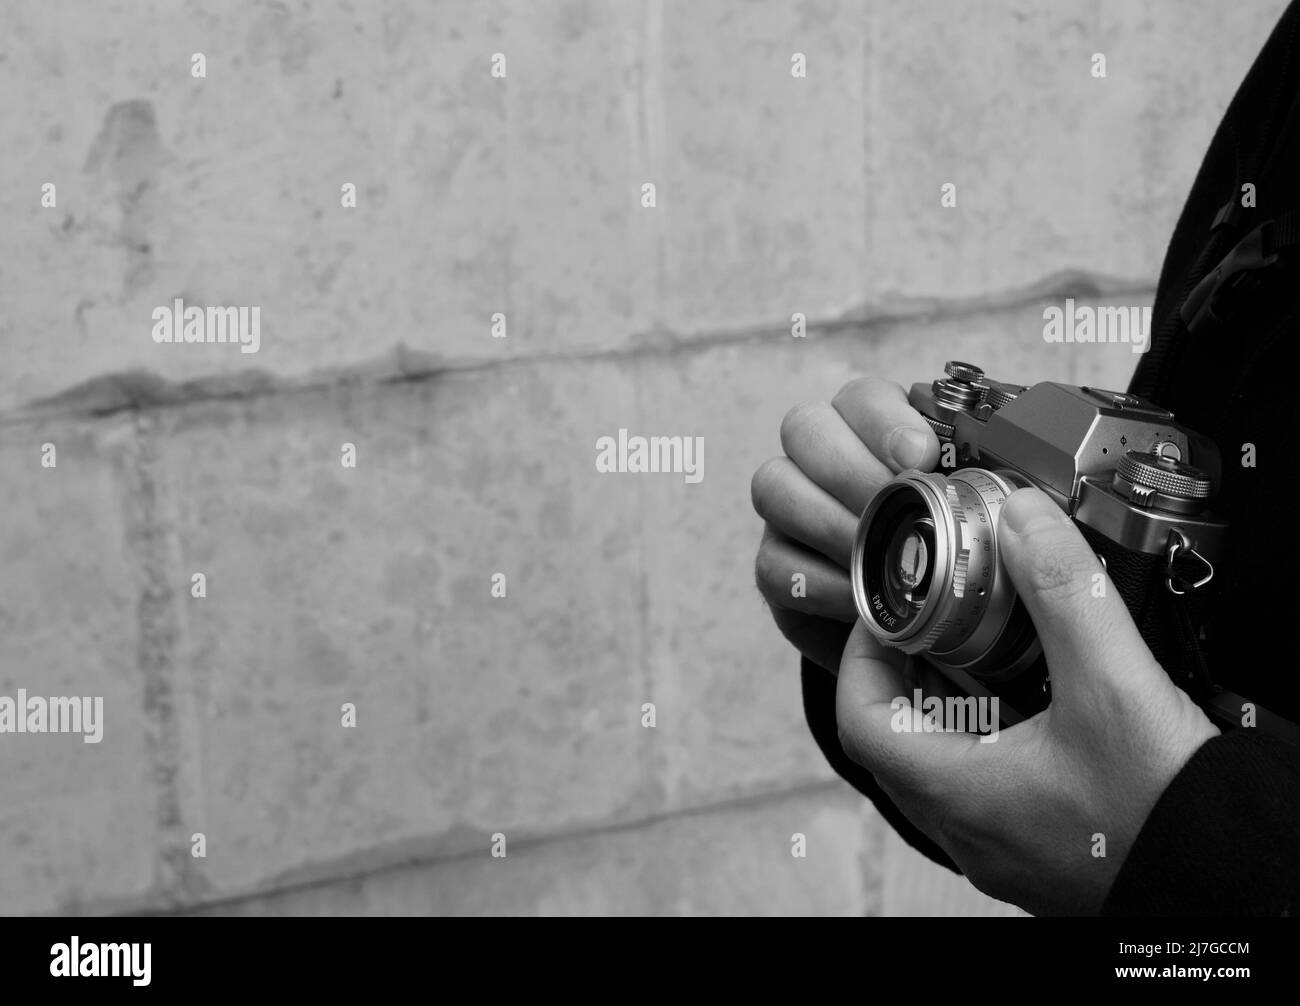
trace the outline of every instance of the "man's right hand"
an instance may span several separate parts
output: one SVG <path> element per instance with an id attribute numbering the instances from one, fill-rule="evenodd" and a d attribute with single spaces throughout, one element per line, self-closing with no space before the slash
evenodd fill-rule
<path id="1" fill-rule="evenodd" d="M 784 636 L 805 656 L 834 675 L 838 670 L 844 645 L 857 616 L 847 571 L 858 518 L 876 492 L 899 472 L 911 468 L 932 471 L 940 455 L 937 437 L 897 384 L 871 377 L 854 380 L 842 388 L 830 403 L 801 404 L 786 413 L 779 434 L 785 455 L 765 462 L 754 474 L 751 487 L 754 508 L 766 523 L 756 561 L 756 582 Z M 803 590 L 796 590 L 795 574 L 804 574 Z"/>

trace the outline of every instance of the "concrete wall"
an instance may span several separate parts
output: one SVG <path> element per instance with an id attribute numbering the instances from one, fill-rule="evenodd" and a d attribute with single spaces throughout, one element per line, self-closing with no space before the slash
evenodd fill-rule
<path id="1" fill-rule="evenodd" d="M 909 383 L 960 357 L 1007 377 L 1123 385 L 1136 359 L 1128 346 L 1047 345 L 1041 311 L 1071 295 L 1101 304 L 1149 304 L 1167 238 L 1216 121 L 1284 4 L 1109 0 L 954 3 L 923 0 L 293 3 L 5 2 L 0 65 L 0 692 L 104 697 L 105 738 L 0 734 L 0 912 L 905 913 L 1008 911 L 919 862 L 825 766 L 802 724 L 795 657 L 772 626 L 751 581 L 759 524 L 749 507 L 749 474 L 773 452 L 785 409 L 870 371 Z M 596 473 L 595 439 L 618 431 L 705 437 L 705 480 Z M 189 304 L 260 306 L 261 349 L 153 342 L 151 312 L 180 296 Z M 807 858 L 791 857 L 793 833 L 807 835 Z M 791 337 L 793 314 L 807 315 L 807 338 Z M 492 834 L 506 835 L 507 857 L 491 857 Z M 355 703 L 356 727 L 340 726 L 342 704 Z"/>

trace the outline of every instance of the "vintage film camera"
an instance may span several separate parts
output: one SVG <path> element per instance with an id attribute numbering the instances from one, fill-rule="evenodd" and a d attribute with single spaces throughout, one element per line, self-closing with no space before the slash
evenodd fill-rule
<path id="1" fill-rule="evenodd" d="M 1227 523 L 1211 509 L 1221 469 L 1215 444 L 1175 423 L 1172 413 L 1126 393 L 1048 382 L 1027 386 L 988 379 L 979 367 L 950 361 L 941 379 L 912 385 L 909 400 L 935 430 L 941 444 L 941 469 L 935 473 L 902 472 L 875 496 L 859 520 L 851 558 L 851 577 L 857 610 L 868 628 L 879 641 L 924 658 L 969 694 L 997 694 L 1008 725 L 1043 708 L 1050 699 L 1050 687 L 1035 630 L 999 559 L 997 525 L 1002 504 L 1015 489 L 1032 485 L 1048 494 L 1077 524 L 1101 560 L 1156 657 L 1174 677 L 1197 678 L 1186 598 L 1209 583 L 1225 546 Z M 1209 681 L 1180 681 L 1201 703 L 1210 705 L 1217 691 Z"/>

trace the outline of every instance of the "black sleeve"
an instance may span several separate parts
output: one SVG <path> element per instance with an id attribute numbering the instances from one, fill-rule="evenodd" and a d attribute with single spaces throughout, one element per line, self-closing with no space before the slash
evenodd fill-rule
<path id="1" fill-rule="evenodd" d="M 806 720 L 819 747 L 833 769 L 860 792 L 869 798 L 888 823 L 913 847 L 935 862 L 955 872 L 960 872 L 943 850 L 911 824 L 878 786 L 872 774 L 849 758 L 844 752 L 840 743 L 836 719 L 836 678 L 827 671 L 804 659 L 801 666 L 803 701 Z"/>
<path id="2" fill-rule="evenodd" d="M 1128 855 L 1103 906 L 1103 915 L 1211 916 L 1293 915 L 1300 911 L 1300 748 L 1244 727 L 1208 741 L 1196 753 L 1159 798 Z"/>

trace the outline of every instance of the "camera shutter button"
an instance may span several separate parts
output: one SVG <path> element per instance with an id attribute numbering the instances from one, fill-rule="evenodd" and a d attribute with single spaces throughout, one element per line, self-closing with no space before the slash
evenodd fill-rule
<path id="1" fill-rule="evenodd" d="M 959 361 L 949 361 L 945 366 L 945 374 L 954 380 L 969 383 L 976 383 L 982 381 L 984 377 L 984 371 L 977 366 Z"/>

